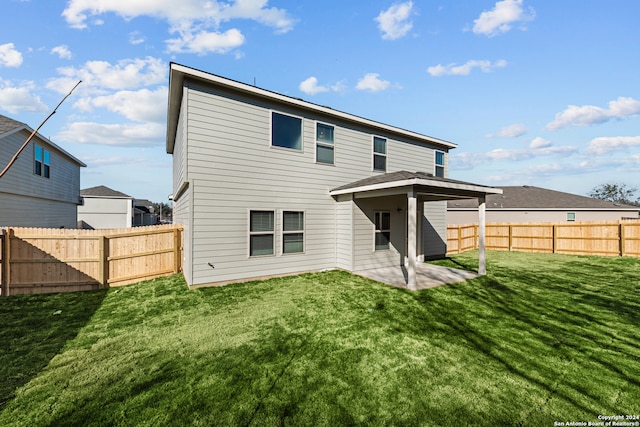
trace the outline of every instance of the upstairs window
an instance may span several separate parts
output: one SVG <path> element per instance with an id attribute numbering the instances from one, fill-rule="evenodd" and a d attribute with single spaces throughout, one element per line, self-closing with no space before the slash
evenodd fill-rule
<path id="1" fill-rule="evenodd" d="M 445 153 L 440 151 L 435 151 L 435 176 L 444 178 L 445 164 Z"/>
<path id="2" fill-rule="evenodd" d="M 381 171 L 386 172 L 387 143 L 387 139 L 373 136 L 373 169 L 376 171 Z"/>
<path id="3" fill-rule="evenodd" d="M 316 128 L 316 162 L 334 165 L 334 127 L 327 124 L 317 123 Z"/>
<path id="4" fill-rule="evenodd" d="M 567 221 L 570 222 L 575 222 L 575 219 L 576 217 L 574 212 L 568 212 L 567 215 Z"/>
<path id="5" fill-rule="evenodd" d="M 42 147 L 37 145 L 36 144 L 34 155 L 34 173 L 45 178 L 50 178 L 50 152 Z"/>
<path id="6" fill-rule="evenodd" d="M 282 233 L 283 245 L 283 254 L 294 253 L 300 253 L 304 252 L 304 212 L 298 211 L 283 211 Z"/>
<path id="7" fill-rule="evenodd" d="M 275 147 L 280 147 L 302 151 L 302 119 L 298 117 L 295 117 L 274 112 L 272 112 L 271 131 L 271 145 Z"/>
<path id="8" fill-rule="evenodd" d="M 375 250 L 385 250 L 389 249 L 390 243 L 390 211 L 374 211 L 375 221 Z"/>
<path id="9" fill-rule="evenodd" d="M 250 256 L 274 255 L 274 211 L 264 211 L 252 210 L 250 211 L 249 244 L 249 252 Z"/>

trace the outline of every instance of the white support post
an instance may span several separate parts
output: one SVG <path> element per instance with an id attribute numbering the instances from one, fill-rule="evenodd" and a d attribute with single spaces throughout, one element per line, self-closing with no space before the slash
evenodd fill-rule
<path id="1" fill-rule="evenodd" d="M 417 195 L 414 189 L 407 193 L 408 207 L 407 212 L 408 248 L 407 285 L 408 289 L 413 290 L 417 290 L 417 275 L 416 271 L 417 253 Z"/>
<path id="2" fill-rule="evenodd" d="M 486 275 L 486 196 L 479 196 L 478 199 L 479 209 L 478 207 L 479 223 L 479 260 L 478 275 Z"/>

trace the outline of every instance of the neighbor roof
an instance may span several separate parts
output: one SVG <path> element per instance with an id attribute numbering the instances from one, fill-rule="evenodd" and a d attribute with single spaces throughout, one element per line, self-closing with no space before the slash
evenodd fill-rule
<path id="1" fill-rule="evenodd" d="M 166 152 L 173 153 L 183 91 L 183 86 L 185 78 L 199 81 L 212 86 L 217 86 L 243 94 L 261 98 L 287 105 L 355 123 L 382 131 L 392 133 L 417 141 L 432 144 L 447 149 L 457 148 L 456 144 L 371 120 L 299 99 L 291 97 L 195 69 L 175 63 L 170 63 L 170 69 Z"/>
<path id="2" fill-rule="evenodd" d="M 26 126 L 24 123 L 15 120 L 10 118 L 3 115 L 0 115 L 0 135 L 18 128 Z"/>
<path id="3" fill-rule="evenodd" d="M 415 186 L 419 193 L 427 193 L 430 195 L 439 197 L 444 200 L 451 198 L 455 199 L 459 198 L 476 197 L 494 193 L 501 194 L 502 190 L 497 188 L 461 181 L 445 178 L 437 177 L 430 173 L 421 172 L 398 171 L 374 176 L 356 181 L 330 190 L 330 195 L 334 196 L 343 194 L 360 193 L 368 191 L 394 189 L 392 188 L 400 189 L 407 186 Z"/>
<path id="4" fill-rule="evenodd" d="M 524 209 L 533 210 L 564 210 L 568 209 L 577 210 L 630 210 L 639 211 L 640 207 L 620 204 L 583 196 L 532 186 L 502 186 L 503 195 L 492 194 L 487 196 L 486 205 L 487 210 L 520 210 Z M 452 210 L 477 209 L 478 205 L 477 200 L 469 199 L 469 200 L 448 201 L 448 209 Z"/>
<path id="5" fill-rule="evenodd" d="M 0 114 L 0 138 L 19 131 L 23 129 L 30 133 L 34 131 L 29 126 L 23 123 Z M 82 167 L 86 167 L 87 165 L 45 137 L 38 133 L 36 135 L 43 141 Z"/>
<path id="6" fill-rule="evenodd" d="M 80 190 L 80 195 L 84 197 L 94 197 L 117 198 L 132 198 L 132 197 L 123 193 L 101 185 L 102 186 L 98 186 Z"/>

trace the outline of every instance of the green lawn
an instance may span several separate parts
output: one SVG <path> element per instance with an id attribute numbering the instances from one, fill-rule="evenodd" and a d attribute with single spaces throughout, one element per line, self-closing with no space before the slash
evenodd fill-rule
<path id="1" fill-rule="evenodd" d="M 554 422 L 597 421 L 598 415 L 640 415 L 640 260 L 499 252 L 488 253 L 488 277 L 417 292 L 398 289 L 338 271 L 188 291 L 181 276 L 158 279 L 108 291 L 0 298 L 0 426 L 211 425 L 432 425 L 436 426 L 489 425 L 554 426 Z M 473 269 L 477 268 L 477 252 L 469 252 L 436 263 Z"/>

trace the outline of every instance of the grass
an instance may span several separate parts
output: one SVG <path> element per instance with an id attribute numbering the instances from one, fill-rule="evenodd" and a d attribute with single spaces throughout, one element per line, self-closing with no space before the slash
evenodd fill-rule
<path id="1" fill-rule="evenodd" d="M 551 426 L 556 421 L 598 421 L 598 415 L 640 415 L 640 259 L 489 252 L 488 277 L 418 292 L 397 289 L 339 271 L 335 271 L 189 291 L 179 275 L 101 292 L 0 298 L 0 378 L 10 379 L 0 387 L 0 426 L 204 425 L 502 425 Z M 472 269 L 477 268 L 477 252 L 469 252 L 436 263 Z"/>

